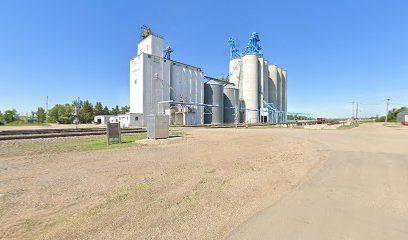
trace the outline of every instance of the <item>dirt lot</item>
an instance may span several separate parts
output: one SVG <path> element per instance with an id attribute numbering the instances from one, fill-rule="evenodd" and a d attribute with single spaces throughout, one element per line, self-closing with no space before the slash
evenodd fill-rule
<path id="1" fill-rule="evenodd" d="M 290 240 L 300 239 L 304 240 L 327 239 L 360 239 L 381 240 L 385 239 L 402 240 L 408 239 L 408 150 L 408 128 L 401 125 L 393 125 L 383 126 L 383 124 L 371 123 L 362 125 L 358 128 L 343 130 L 302 130 L 290 131 L 278 128 L 277 132 L 283 131 L 288 135 L 320 142 L 328 147 L 330 151 L 328 160 L 324 162 L 317 172 L 279 202 L 259 212 L 235 230 L 230 236 L 229 240 L 255 239 L 260 240 L 281 239 Z"/>
<path id="2" fill-rule="evenodd" d="M 233 129 L 212 129 L 192 128 L 183 130 L 186 135 L 181 139 L 175 139 L 151 145 L 147 141 L 124 148 L 101 150 L 79 150 L 58 153 L 33 151 L 29 148 L 21 148 L 17 142 L 0 143 L 0 239 L 223 239 L 236 227 L 257 212 L 271 205 L 300 184 L 327 159 L 328 149 L 316 143 L 286 134 L 290 129 L 279 131 L 269 128 Z"/>

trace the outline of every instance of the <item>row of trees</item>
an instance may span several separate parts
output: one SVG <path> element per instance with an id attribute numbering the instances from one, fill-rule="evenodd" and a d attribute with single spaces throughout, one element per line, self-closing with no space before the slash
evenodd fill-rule
<path id="1" fill-rule="evenodd" d="M 16 110 L 14 109 L 10 110 L 6 110 L 3 114 L 0 110 L 0 121 L 8 122 L 12 122 L 18 120 L 18 115 Z"/>
<path id="2" fill-rule="evenodd" d="M 94 116 L 101 115 L 113 115 L 124 114 L 130 111 L 129 106 L 120 107 L 117 105 L 113 108 L 109 109 L 106 105 L 104 107 L 101 102 L 96 102 L 94 106 L 92 103 L 87 100 L 84 101 L 80 100 L 76 100 L 69 104 L 57 104 L 49 110 L 48 115 L 48 122 L 52 123 L 56 123 L 67 124 L 72 123 L 77 118 L 80 123 L 90 123 L 94 120 Z M 32 112 L 30 117 L 25 120 L 29 121 L 33 121 L 41 123 L 45 123 L 47 119 L 47 114 L 45 109 L 40 106 L 37 110 Z M 3 114 L 0 110 L 0 121 L 8 123 L 21 120 L 15 109 L 10 110 L 6 110 Z"/>
<path id="3" fill-rule="evenodd" d="M 66 105 L 59 104 L 55 105 L 52 109 L 49 110 L 48 117 L 49 122 L 55 122 L 64 124 L 73 122 L 76 117 L 80 123 L 90 123 L 94 120 L 94 116 L 101 115 L 113 115 L 124 114 L 130 111 L 130 108 L 127 106 L 119 107 L 117 104 L 114 108 L 110 109 L 106 106 L 103 106 L 101 102 L 96 102 L 94 106 L 92 103 L 87 100 L 84 101 L 80 100 L 76 100 L 71 104 L 64 104 Z"/>

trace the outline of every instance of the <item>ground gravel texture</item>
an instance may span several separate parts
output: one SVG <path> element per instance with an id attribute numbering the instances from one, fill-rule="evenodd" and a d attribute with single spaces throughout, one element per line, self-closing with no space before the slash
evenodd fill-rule
<path id="1" fill-rule="evenodd" d="M 12 144 L 0 146 L 0 239 L 224 239 L 234 228 L 259 211 L 273 204 L 299 185 L 327 159 L 327 149 L 319 144 L 289 135 L 271 128 L 228 129 L 186 128 L 183 138 L 157 144 L 140 144 L 127 148 L 53 154 L 33 154 L 28 151 L 13 155 Z"/>

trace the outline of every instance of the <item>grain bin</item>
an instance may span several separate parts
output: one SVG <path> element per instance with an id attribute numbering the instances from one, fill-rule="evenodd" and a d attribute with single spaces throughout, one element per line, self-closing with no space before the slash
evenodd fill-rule
<path id="1" fill-rule="evenodd" d="M 259 79 L 258 74 L 258 56 L 255 54 L 251 54 L 243 56 L 242 73 L 242 85 L 243 91 L 242 98 L 244 105 L 244 109 L 246 107 L 245 122 L 250 123 L 258 123 L 258 111 L 259 107 L 258 102 L 258 94 L 259 88 L 258 90 L 259 85 L 258 83 Z"/>
<path id="2" fill-rule="evenodd" d="M 235 109 L 233 108 L 238 108 L 239 106 L 239 89 L 232 85 L 233 84 L 229 84 L 224 87 L 224 123 L 235 123 L 235 118 L 238 117 L 237 121 L 240 122 L 238 111 L 236 115 L 235 113 Z"/>
<path id="3" fill-rule="evenodd" d="M 204 124 L 222 124 L 223 122 L 223 86 L 219 83 L 213 80 L 211 80 L 204 84 L 204 102 L 205 104 L 214 105 L 214 107 L 206 107 L 206 109 L 204 113 Z"/>

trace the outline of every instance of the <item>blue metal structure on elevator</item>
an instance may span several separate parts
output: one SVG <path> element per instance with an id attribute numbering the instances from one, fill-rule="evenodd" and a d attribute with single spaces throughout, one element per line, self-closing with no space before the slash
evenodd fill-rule
<path id="1" fill-rule="evenodd" d="M 260 38 L 259 39 L 259 35 L 257 32 L 253 32 L 250 37 L 249 41 L 245 49 L 244 54 L 255 54 L 262 58 L 263 57 L 263 53 L 261 51 L 262 48 L 261 47 L 259 44 Z"/>
<path id="2" fill-rule="evenodd" d="M 239 59 L 241 56 L 240 52 L 239 54 L 238 45 L 234 38 L 229 38 L 228 42 L 230 46 L 230 59 Z"/>
<path id="3" fill-rule="evenodd" d="M 171 54 L 174 50 L 170 47 L 169 46 L 165 48 L 164 53 L 164 59 L 168 59 L 168 60 L 172 59 L 170 57 Z"/>

